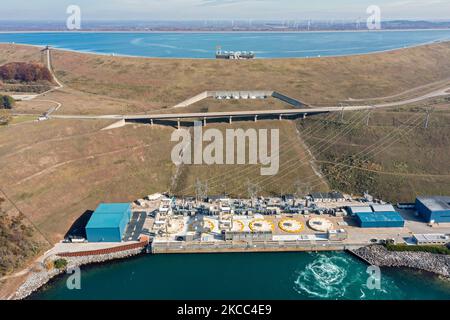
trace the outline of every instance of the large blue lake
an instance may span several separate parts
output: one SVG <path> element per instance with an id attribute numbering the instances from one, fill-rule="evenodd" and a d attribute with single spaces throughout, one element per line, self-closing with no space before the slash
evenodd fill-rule
<path id="1" fill-rule="evenodd" d="M 97 53 L 166 58 L 214 58 L 216 47 L 220 45 L 223 50 L 236 51 L 254 51 L 258 58 L 278 58 L 331 56 L 361 54 L 389 50 L 438 41 L 450 40 L 450 30 L 422 30 L 416 31 L 337 32 L 269 33 L 134 33 L 89 32 L 0 33 L 0 42 L 39 45 L 48 45 L 58 48 Z"/>

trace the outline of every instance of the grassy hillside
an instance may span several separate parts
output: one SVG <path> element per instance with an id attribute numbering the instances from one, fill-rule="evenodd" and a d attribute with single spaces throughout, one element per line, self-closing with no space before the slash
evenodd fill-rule
<path id="1" fill-rule="evenodd" d="M 0 129 L 0 164 L 2 171 L 0 182 L 9 196 L 34 222 L 46 234 L 54 241 L 61 239 L 67 229 L 84 211 L 94 209 L 101 201 L 130 201 L 152 192 L 168 190 L 169 182 L 173 169 L 170 159 L 170 135 L 172 129 L 165 127 L 151 129 L 143 126 L 136 127 L 130 126 L 110 131 L 98 131 L 109 123 L 98 121 L 65 121 L 61 120 L 42 123 L 25 123 L 15 126 Z"/>
<path id="2" fill-rule="evenodd" d="M 443 99 L 435 101 L 435 109 L 430 117 L 428 128 L 425 128 L 426 110 L 433 102 L 427 104 L 382 111 L 372 112 L 367 126 L 367 112 L 355 112 L 345 114 L 343 123 L 339 114 L 318 117 L 298 124 L 300 132 L 310 132 L 302 135 L 318 161 L 316 161 L 332 187 L 351 193 L 361 193 L 368 191 L 387 200 L 396 201 L 412 201 L 416 195 L 433 194 L 450 194 L 450 115 L 450 104 Z"/>
<path id="3" fill-rule="evenodd" d="M 246 90 L 250 89 L 275 90 L 289 95 L 310 104 L 333 104 L 350 99 L 361 99 L 392 96 L 434 82 L 450 80 L 450 65 L 447 60 L 450 53 L 450 42 L 374 54 L 345 57 L 315 58 L 305 59 L 258 59 L 250 61 L 200 60 L 190 59 L 160 59 L 102 56 L 54 50 L 52 56 L 53 66 L 60 80 L 69 87 L 61 92 L 48 94 L 49 98 L 63 100 L 65 106 L 60 109 L 60 113 L 109 113 L 142 112 L 170 107 L 187 98 L 206 90 Z M 0 62 L 41 60 L 39 49 L 25 46 L 0 45 Z"/>
<path id="4" fill-rule="evenodd" d="M 190 195 L 195 194 L 197 178 L 203 184 L 207 184 L 209 194 L 219 194 L 225 192 L 233 196 L 248 197 L 248 191 L 249 185 L 257 185 L 262 195 L 278 195 L 286 193 L 292 193 L 297 191 L 295 185 L 300 181 L 310 179 L 315 181 L 315 190 L 329 190 L 327 185 L 313 170 L 311 156 L 307 153 L 292 121 L 259 121 L 255 123 L 250 121 L 231 124 L 217 124 L 213 127 L 220 129 L 225 138 L 225 130 L 241 128 L 245 130 L 252 128 L 258 129 L 279 130 L 280 140 L 279 149 L 269 146 L 268 151 L 279 151 L 280 163 L 278 174 L 271 176 L 261 176 L 260 165 L 183 165 L 179 172 L 178 178 L 173 184 L 171 191 L 177 194 L 185 194 Z"/>
<path id="5" fill-rule="evenodd" d="M 424 121 L 423 105 L 373 112 L 367 127 L 364 112 L 346 114 L 342 123 L 339 115 L 312 117 L 304 121 L 281 121 L 236 122 L 232 125 L 208 123 L 208 128 L 280 128 L 281 160 L 279 173 L 272 177 L 259 176 L 260 166 L 183 166 L 177 169 L 170 159 L 171 147 L 170 136 L 174 129 L 170 127 L 134 125 L 108 131 L 101 131 L 111 122 L 96 120 L 52 120 L 41 122 L 21 122 L 0 128 L 0 184 L 10 198 L 52 242 L 60 240 L 74 221 L 87 210 L 93 210 L 101 201 L 130 201 L 154 192 L 171 191 L 180 194 L 195 194 L 195 180 L 207 183 L 209 194 L 226 192 L 247 197 L 248 184 L 258 184 L 262 194 L 294 192 L 298 183 L 307 184 L 311 189 L 327 191 L 329 187 L 355 193 L 367 190 L 391 200 L 410 200 L 415 193 L 449 193 L 449 103 L 441 100 L 431 118 L 429 130 L 425 130 L 418 125 Z M 30 102 L 19 102 L 14 111 L 24 113 L 41 113 L 57 102 L 63 103 L 57 113 L 76 114 L 113 114 L 155 112 L 172 112 L 169 107 L 204 90 L 231 90 L 266 89 L 279 91 L 311 104 L 334 104 L 349 98 L 365 98 L 414 95 L 418 92 L 409 90 L 431 83 L 445 83 L 450 77 L 450 42 L 385 53 L 338 58 L 237 61 L 154 59 L 102 56 L 60 51 L 53 52 L 53 66 L 65 87 Z M 181 111 L 258 109 L 288 107 L 275 101 L 244 101 L 227 103 L 207 100 Z M 41 58 L 39 49 L 26 46 L 0 45 L 0 64 L 14 61 L 39 62 Z M 327 181 L 319 176 L 316 167 L 321 167 Z M 389 133 L 398 140 L 384 140 Z M 380 153 L 373 149 L 379 143 Z"/>

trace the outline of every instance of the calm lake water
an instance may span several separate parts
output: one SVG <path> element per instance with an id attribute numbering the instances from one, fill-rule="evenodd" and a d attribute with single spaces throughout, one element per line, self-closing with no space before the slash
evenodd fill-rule
<path id="1" fill-rule="evenodd" d="M 380 299 L 450 299 L 450 283 L 426 274 L 404 269 L 382 269 L 381 278 L 381 289 L 370 290 L 366 285 L 368 277 L 367 266 L 359 260 L 345 253 L 259 253 L 223 254 L 147 255 L 119 262 L 82 268 L 81 290 L 69 290 L 66 286 L 67 276 L 62 276 L 31 297 L 33 299 L 333 299 L 369 300 Z"/>
<path id="2" fill-rule="evenodd" d="M 450 40 L 450 30 L 425 30 L 421 31 L 389 31 L 367 32 L 333 32 L 289 33 L 103 33 L 99 32 L 85 33 L 76 32 L 48 33 L 0 33 L 0 42 L 40 45 L 50 45 L 54 47 L 93 53 L 172 58 L 214 58 L 216 46 L 221 45 L 223 50 L 234 51 L 254 51 L 259 58 L 313 57 L 359 54 L 388 50 L 437 41 Z"/>

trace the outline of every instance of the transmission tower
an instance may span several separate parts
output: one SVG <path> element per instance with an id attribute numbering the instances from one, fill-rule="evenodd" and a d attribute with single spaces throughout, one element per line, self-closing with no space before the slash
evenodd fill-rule
<path id="1" fill-rule="evenodd" d="M 432 108 L 427 108 L 426 113 L 426 117 L 424 127 L 426 129 L 428 129 L 430 117 L 432 110 Z"/>
<path id="2" fill-rule="evenodd" d="M 197 201 L 198 201 L 207 197 L 208 191 L 208 187 L 207 182 L 203 183 L 202 183 L 200 179 L 197 178 L 196 182 L 195 183 L 195 189 L 196 197 Z"/>
<path id="3" fill-rule="evenodd" d="M 345 108 L 341 102 L 340 106 L 342 107 L 341 114 L 341 123 L 345 122 L 344 121 L 344 112 Z"/>
<path id="4" fill-rule="evenodd" d="M 370 109 L 369 109 L 367 114 L 366 121 L 366 126 L 369 126 L 370 118 L 372 110 Z"/>
<path id="5" fill-rule="evenodd" d="M 248 178 L 247 183 L 247 189 L 248 195 L 252 202 L 252 207 L 253 205 L 253 199 L 257 197 L 259 192 L 260 192 L 260 188 L 258 184 L 254 183 L 252 183 Z"/>

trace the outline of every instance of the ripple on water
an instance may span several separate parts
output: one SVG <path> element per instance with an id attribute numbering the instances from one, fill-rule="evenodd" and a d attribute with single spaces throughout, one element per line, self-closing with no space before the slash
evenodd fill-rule
<path id="1" fill-rule="evenodd" d="M 377 289 L 370 289 L 366 286 L 369 275 L 366 271 L 366 267 L 355 262 L 352 257 L 345 255 L 332 255 L 320 254 L 310 263 L 305 266 L 302 270 L 297 272 L 297 276 L 294 282 L 294 289 L 298 294 L 312 298 L 327 299 L 372 299 L 395 298 L 400 298 L 398 287 L 392 279 L 384 274 L 381 278 L 381 287 Z"/>
<path id="2" fill-rule="evenodd" d="M 295 282 L 294 290 L 303 295 L 305 293 L 310 296 L 315 298 L 330 299 L 342 297 L 344 296 L 348 283 L 347 279 L 348 271 L 347 272 L 348 262 L 345 257 L 337 256 L 329 257 L 325 255 L 321 254 L 312 262 L 307 265 L 303 270 L 298 273 L 298 276 Z"/>

